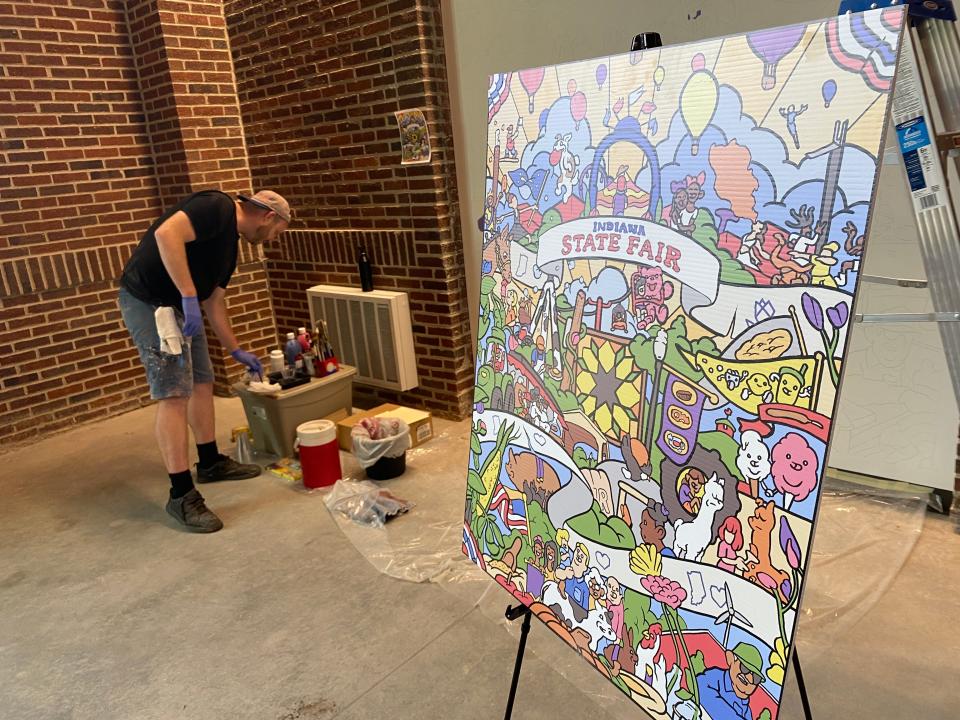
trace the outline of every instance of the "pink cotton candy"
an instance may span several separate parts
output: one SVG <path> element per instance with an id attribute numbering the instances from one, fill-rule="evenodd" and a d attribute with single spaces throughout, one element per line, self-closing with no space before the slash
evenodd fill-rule
<path id="1" fill-rule="evenodd" d="M 786 498 L 785 507 L 789 508 L 793 500 L 802 501 L 807 498 L 816 486 L 818 478 L 818 457 L 802 435 L 795 433 L 788 433 L 773 448 L 772 476 L 777 490 L 784 493 Z"/>

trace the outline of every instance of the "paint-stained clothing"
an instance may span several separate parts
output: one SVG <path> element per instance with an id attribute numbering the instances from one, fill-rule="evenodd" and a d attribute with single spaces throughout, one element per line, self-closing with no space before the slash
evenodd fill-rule
<path id="1" fill-rule="evenodd" d="M 125 288 L 121 288 L 119 294 L 119 305 L 124 322 L 136 347 L 145 370 L 151 396 L 155 400 L 191 396 L 195 383 L 213 383 L 214 377 L 205 332 L 201 330 L 184 344 L 181 355 L 173 355 L 162 352 L 154 315 L 155 307 L 132 296 Z"/>

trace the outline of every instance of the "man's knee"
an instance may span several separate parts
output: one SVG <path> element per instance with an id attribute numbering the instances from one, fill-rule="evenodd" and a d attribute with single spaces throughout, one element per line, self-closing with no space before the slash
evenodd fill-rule
<path id="1" fill-rule="evenodd" d="M 157 400 L 159 409 L 164 411 L 177 412 L 181 411 L 185 412 L 191 396 L 176 396 L 174 397 L 162 398 Z"/>

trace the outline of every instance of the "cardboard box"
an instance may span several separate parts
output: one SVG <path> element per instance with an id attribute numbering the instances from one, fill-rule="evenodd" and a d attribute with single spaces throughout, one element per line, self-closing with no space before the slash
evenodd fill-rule
<path id="1" fill-rule="evenodd" d="M 352 451 L 351 430 L 361 419 L 370 417 L 383 416 L 395 417 L 404 420 L 410 426 L 411 447 L 416 447 L 426 442 L 433 437 L 432 414 L 426 411 L 390 404 L 384 404 L 369 410 L 355 413 L 337 423 L 337 435 L 340 448 L 346 451 Z"/>

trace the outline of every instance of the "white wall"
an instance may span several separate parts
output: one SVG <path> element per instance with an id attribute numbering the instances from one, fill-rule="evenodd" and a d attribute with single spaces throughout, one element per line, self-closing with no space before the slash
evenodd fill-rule
<path id="1" fill-rule="evenodd" d="M 475 223 L 482 211 L 486 142 L 486 96 L 488 76 L 495 72 L 541 66 L 628 51 L 634 34 L 646 31 L 660 32 L 664 44 L 674 44 L 835 15 L 840 0 L 644 0 L 442 0 L 444 35 L 451 98 L 458 183 L 472 329 L 476 333 L 482 237 Z"/>
<path id="2" fill-rule="evenodd" d="M 476 332 L 482 238 L 475 221 L 481 214 L 485 168 L 487 78 L 489 74 L 627 51 L 634 34 L 645 31 L 658 31 L 667 45 L 835 15 L 840 0 L 666 0 L 442 0 L 442 7 L 472 329 Z M 830 460 L 837 468 L 952 489 L 957 430 L 957 411 L 936 327 L 932 325 L 855 327 Z M 867 273 L 924 278 L 905 182 L 897 165 L 884 165 L 879 191 L 883 201 L 874 217 L 866 260 Z M 930 301 L 927 292 L 864 285 L 859 304 L 860 312 L 928 311 Z"/>

